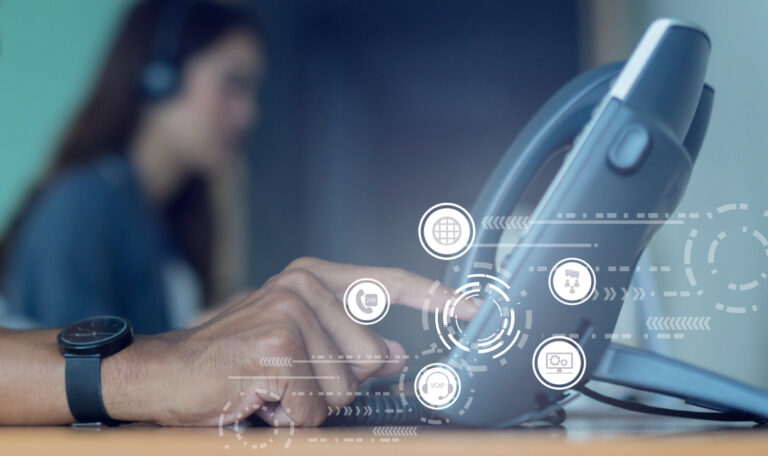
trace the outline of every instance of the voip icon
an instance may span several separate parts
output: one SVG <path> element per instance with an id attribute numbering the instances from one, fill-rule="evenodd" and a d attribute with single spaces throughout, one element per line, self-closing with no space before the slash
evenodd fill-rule
<path id="1" fill-rule="evenodd" d="M 461 387 L 459 377 L 457 373 L 451 366 L 441 363 L 433 363 L 422 368 L 417 375 L 414 384 L 414 390 L 417 398 L 421 404 L 430 409 L 435 410 L 439 410 L 444 409 L 452 405 L 459 398 Z"/>
<path id="2" fill-rule="evenodd" d="M 436 371 L 429 374 L 422 387 L 422 391 L 425 395 L 428 394 L 430 389 L 444 389 L 446 390 L 445 394 L 438 395 L 437 400 L 440 401 L 450 396 L 454 389 L 447 374 L 441 371 Z"/>

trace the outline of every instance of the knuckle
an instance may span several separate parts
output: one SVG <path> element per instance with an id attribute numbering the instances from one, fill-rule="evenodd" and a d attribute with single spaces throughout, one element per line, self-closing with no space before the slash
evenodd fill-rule
<path id="1" fill-rule="evenodd" d="M 271 299 L 267 312 L 275 312 L 287 315 L 294 319 L 306 314 L 309 309 L 303 298 L 289 289 L 278 287 L 274 287 L 271 291 Z"/>
<path id="2" fill-rule="evenodd" d="M 313 287 L 317 284 L 318 280 L 311 272 L 303 268 L 295 268 L 284 271 L 275 278 L 273 283 L 278 286 L 301 289 L 307 289 Z"/>
<path id="3" fill-rule="evenodd" d="M 294 325 L 286 324 L 273 324 L 263 330 L 260 339 L 260 351 L 263 355 L 272 356 L 294 356 L 301 352 L 303 348 L 303 342 L 299 330 Z"/>
<path id="4" fill-rule="evenodd" d="M 307 269 L 312 267 L 317 261 L 317 259 L 312 257 L 299 257 L 299 258 L 292 260 L 286 268 L 286 270 L 299 269 Z"/>

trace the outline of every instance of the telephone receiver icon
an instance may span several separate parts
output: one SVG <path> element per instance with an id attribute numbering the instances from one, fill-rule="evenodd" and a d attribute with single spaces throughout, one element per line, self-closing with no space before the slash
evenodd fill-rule
<path id="1" fill-rule="evenodd" d="M 374 312 L 373 307 L 377 306 L 378 301 L 378 297 L 376 294 L 372 294 L 366 295 L 364 290 L 360 289 L 356 294 L 356 303 L 360 310 L 366 314 L 370 314 Z"/>

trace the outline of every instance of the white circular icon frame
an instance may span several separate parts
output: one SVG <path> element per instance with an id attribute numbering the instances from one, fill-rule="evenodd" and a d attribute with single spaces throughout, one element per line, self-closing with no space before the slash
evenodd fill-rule
<path id="1" fill-rule="evenodd" d="M 444 363 L 435 362 L 423 367 L 418 373 L 414 381 L 414 392 L 419 402 L 425 407 L 432 410 L 443 410 L 453 405 L 457 400 L 461 393 L 461 383 L 460 378 L 454 368 Z M 420 381 L 423 379 L 428 380 L 430 376 L 435 373 L 441 373 L 447 377 L 452 377 L 455 382 L 454 390 L 449 394 L 450 400 L 444 404 L 435 405 L 424 398 L 422 391 L 423 386 Z"/>
<path id="2" fill-rule="evenodd" d="M 537 380 L 544 386 L 553 390 L 563 390 L 570 389 L 581 381 L 586 370 L 587 364 L 586 356 L 582 348 L 579 343 L 572 339 L 564 336 L 553 336 L 543 341 L 539 344 L 534 352 L 532 359 L 532 370 Z M 554 342 L 563 342 L 575 348 L 575 353 L 579 355 L 581 363 L 578 374 L 568 382 L 564 384 L 555 384 L 547 381 L 539 371 L 538 364 L 538 358 L 542 349 Z"/>
<path id="3" fill-rule="evenodd" d="M 553 297 L 559 302 L 565 305 L 572 306 L 576 306 L 582 304 L 593 297 L 596 287 L 596 275 L 594 270 L 590 264 L 584 260 L 576 257 L 570 257 L 558 261 L 551 269 L 548 278 L 548 288 Z M 558 270 L 565 264 L 570 262 L 577 263 L 585 268 L 589 272 L 591 283 L 589 291 L 581 298 L 577 300 L 569 300 L 560 296 L 553 287 L 553 279 Z"/>
<path id="4" fill-rule="evenodd" d="M 419 223 L 418 234 L 420 243 L 426 252 L 433 257 L 442 260 L 452 260 L 463 256 L 473 245 L 476 233 L 475 223 L 470 213 L 460 205 L 453 203 L 443 202 L 435 205 L 429 208 L 422 216 Z M 461 225 L 461 220 L 466 224 L 461 228 L 468 229 L 468 235 L 462 232 L 459 240 L 455 243 L 461 247 L 452 250 L 448 245 L 441 244 L 433 239 L 433 229 L 434 223 L 447 216 L 453 218 Z"/>
<path id="5" fill-rule="evenodd" d="M 390 306 L 390 296 L 385 286 L 378 280 L 370 278 L 362 278 L 357 280 L 356 280 L 347 287 L 343 297 L 343 303 L 345 312 L 350 319 L 359 324 L 364 325 L 372 325 L 382 320 L 388 313 Z M 358 305 L 351 300 L 356 298 L 352 296 L 352 291 L 359 285 L 364 283 L 371 284 L 380 289 L 385 298 L 384 301 L 384 307 L 380 314 L 376 315 L 374 319 L 368 320 L 363 319 L 357 316 L 354 312 L 350 310 L 350 305 Z"/>

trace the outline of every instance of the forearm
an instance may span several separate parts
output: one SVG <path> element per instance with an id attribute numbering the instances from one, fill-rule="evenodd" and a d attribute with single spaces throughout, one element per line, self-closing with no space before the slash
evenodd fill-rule
<path id="1" fill-rule="evenodd" d="M 65 358 L 59 353 L 56 338 L 59 330 L 15 331 L 0 329 L 0 411 L 0 425 L 49 425 L 66 424 L 74 422 L 67 403 L 65 387 Z M 132 421 L 152 421 L 160 410 L 162 393 L 157 391 L 158 381 L 156 370 L 162 363 L 162 348 L 165 342 L 161 337 L 138 337 L 132 345 L 102 362 L 101 373 L 102 398 L 107 411 L 113 419 Z"/>
<path id="2" fill-rule="evenodd" d="M 0 424 L 16 424 L 20 425 L 43 424 L 65 424 L 73 421 L 67 403 L 65 388 L 65 379 L 64 358 L 58 351 L 56 339 L 58 330 L 20 331 L 0 330 L 0 405 Z"/>

